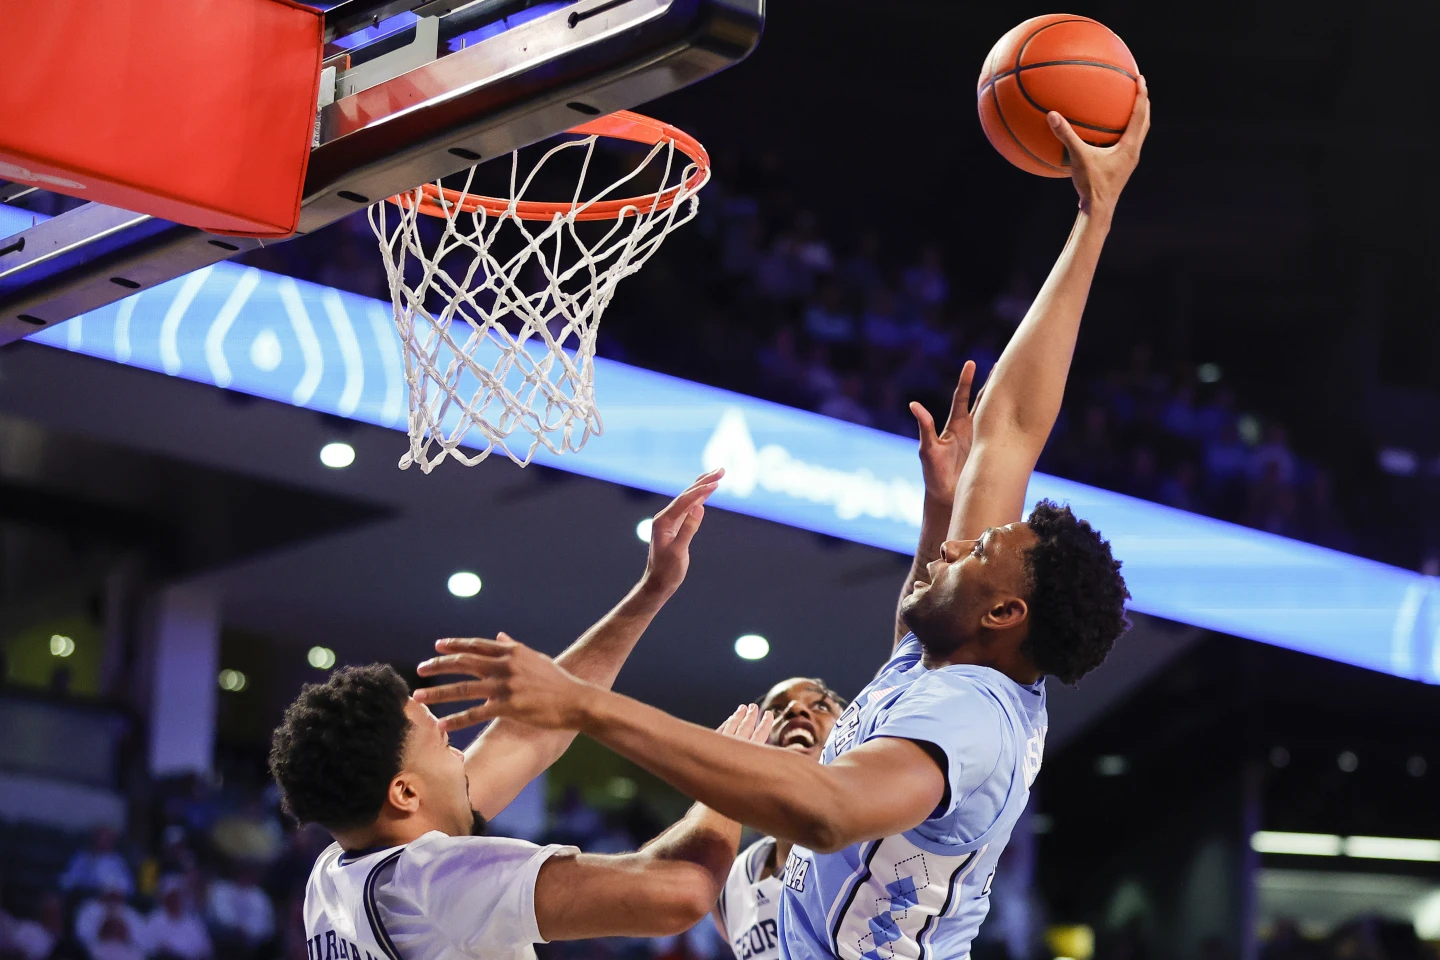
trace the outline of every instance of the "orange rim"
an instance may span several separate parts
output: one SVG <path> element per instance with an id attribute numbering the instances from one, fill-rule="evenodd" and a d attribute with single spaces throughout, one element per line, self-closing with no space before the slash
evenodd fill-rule
<path id="1" fill-rule="evenodd" d="M 584 136 L 595 135 L 632 141 L 650 146 L 669 140 L 697 166 L 684 184 L 655 193 L 622 199 L 599 201 L 584 207 L 574 218 L 578 221 L 611 220 L 620 218 L 627 209 L 651 212 L 669 209 L 683 192 L 696 190 L 704 183 L 710 172 L 710 161 L 707 151 L 694 137 L 671 125 L 631 111 L 620 111 L 569 129 L 568 133 Z M 444 218 L 457 206 L 464 213 L 483 211 L 492 216 L 504 216 L 510 211 L 511 203 L 506 199 L 466 193 L 427 183 L 419 188 L 418 210 L 422 213 Z M 522 220 L 551 221 L 557 215 L 568 216 L 576 206 L 573 202 L 520 201 L 514 204 L 514 216 Z M 390 197 L 390 202 L 409 208 L 417 205 L 415 191 Z"/>

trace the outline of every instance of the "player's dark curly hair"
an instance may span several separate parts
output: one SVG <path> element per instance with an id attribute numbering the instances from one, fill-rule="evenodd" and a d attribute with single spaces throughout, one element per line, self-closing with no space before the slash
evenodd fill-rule
<path id="1" fill-rule="evenodd" d="M 405 680 L 389 665 L 376 664 L 336 669 L 324 684 L 307 684 L 287 710 L 282 723 L 273 734 L 269 762 L 270 771 L 281 790 L 284 809 L 301 823 L 316 823 L 332 831 L 353 829 L 373 823 L 381 810 L 390 783 L 401 769 L 404 744 L 412 724 L 403 711 L 410 693 Z"/>
<path id="2" fill-rule="evenodd" d="M 1028 634 L 1021 648 L 1040 671 L 1072 685 L 1103 662 L 1117 640 L 1130 626 L 1125 615 L 1125 602 L 1131 598 L 1120 570 L 1122 563 L 1113 557 L 1110 544 L 1086 521 L 1076 518 L 1070 508 L 1046 499 L 1038 502 L 1027 522 L 1039 541 L 1026 555 L 1031 582 Z"/>

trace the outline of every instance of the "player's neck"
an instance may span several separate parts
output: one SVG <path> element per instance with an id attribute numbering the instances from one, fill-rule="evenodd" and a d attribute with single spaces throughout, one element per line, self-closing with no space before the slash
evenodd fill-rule
<path id="1" fill-rule="evenodd" d="M 954 665 L 968 665 L 981 666 L 996 670 L 1019 685 L 1030 686 L 1043 679 L 1043 674 L 1020 653 L 1017 644 L 989 643 L 964 643 L 944 656 L 924 648 L 921 663 L 928 669 L 937 669 Z"/>
<path id="2" fill-rule="evenodd" d="M 408 817 L 401 820 L 383 817 L 366 827 L 345 831 L 331 831 L 333 837 L 347 853 L 391 848 L 407 844 L 430 832 L 441 828 L 420 817 Z"/>

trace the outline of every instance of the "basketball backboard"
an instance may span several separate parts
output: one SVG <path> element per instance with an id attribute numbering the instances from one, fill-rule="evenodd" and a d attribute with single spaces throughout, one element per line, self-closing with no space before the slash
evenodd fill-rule
<path id="1" fill-rule="evenodd" d="M 326 45 L 314 144 L 305 183 L 299 233 L 311 233 L 375 202 L 552 136 L 595 116 L 633 107 L 699 81 L 743 59 L 757 43 L 764 20 L 764 0 L 345 0 L 326 11 Z M 92 201 L 0 241 L 0 345 L 258 246 L 259 240 L 214 234 Z M 44 183 L 0 182 L 8 197 Z"/>

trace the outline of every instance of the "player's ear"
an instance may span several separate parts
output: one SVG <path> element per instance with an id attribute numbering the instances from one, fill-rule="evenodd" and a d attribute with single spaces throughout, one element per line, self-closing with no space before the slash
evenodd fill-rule
<path id="1" fill-rule="evenodd" d="M 1021 624 L 1028 616 L 1028 606 L 1023 598 L 1012 597 L 995 604 L 987 611 L 982 619 L 982 625 L 994 629 L 1003 629 Z"/>
<path id="2" fill-rule="evenodd" d="M 413 775 L 407 771 L 403 771 L 391 781 L 387 794 L 387 803 L 400 813 L 411 814 L 418 812 L 420 804 L 420 798 L 417 784 Z"/>

